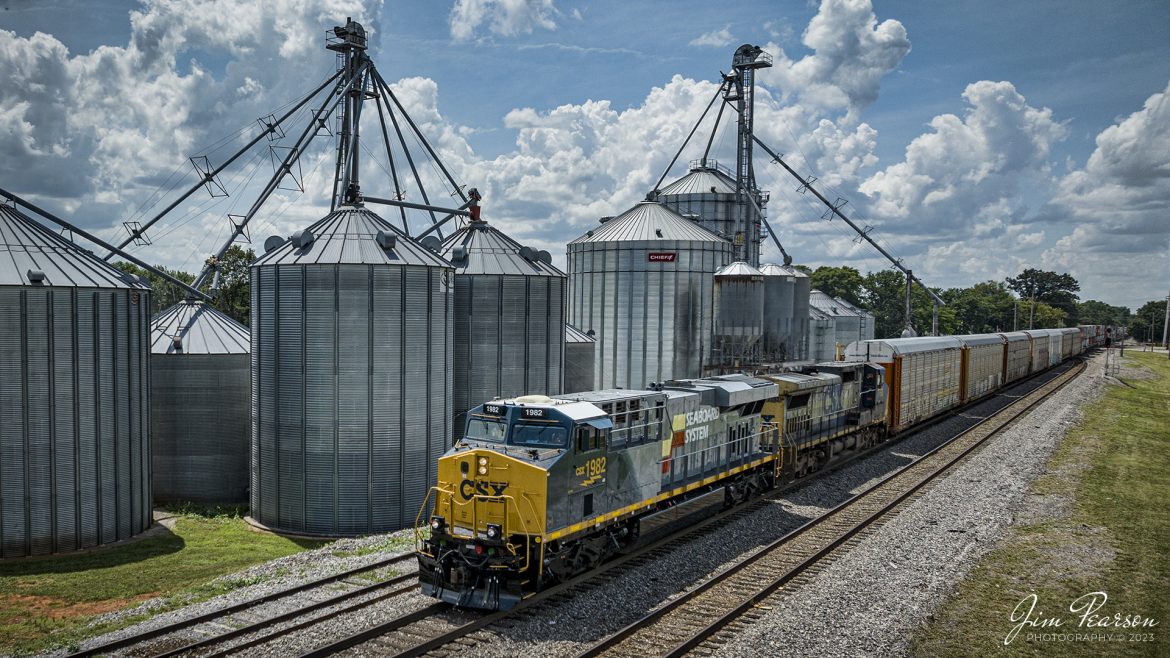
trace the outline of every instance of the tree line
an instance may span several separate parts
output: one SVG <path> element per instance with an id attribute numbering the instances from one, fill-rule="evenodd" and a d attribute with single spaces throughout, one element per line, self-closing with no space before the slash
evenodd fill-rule
<path id="1" fill-rule="evenodd" d="M 245 326 L 250 325 L 250 265 L 256 258 L 254 251 L 233 244 L 220 260 L 219 271 L 218 292 L 212 296 L 210 282 L 201 286 L 200 290 L 214 298 L 213 306 Z M 142 268 L 128 262 L 118 262 L 114 265 L 124 271 L 144 278 L 152 288 L 151 299 L 151 316 L 191 296 L 188 291 Z M 194 283 L 194 274 L 161 266 L 154 267 L 188 284 Z"/>
<path id="2" fill-rule="evenodd" d="M 938 308 L 939 333 L 950 335 L 1047 328 L 1075 327 L 1079 324 L 1097 324 L 1129 327 L 1130 334 L 1140 339 L 1148 334 L 1160 341 L 1166 301 L 1150 301 L 1133 314 L 1128 307 L 1110 305 L 1097 300 L 1079 301 L 1079 281 L 1069 274 L 1026 268 L 1019 275 L 1000 281 L 985 281 L 966 288 L 932 288 L 947 304 Z M 875 338 L 899 337 L 904 327 L 905 276 L 899 271 L 884 270 L 863 275 L 856 269 L 848 266 L 824 266 L 814 269 L 796 266 L 810 275 L 811 287 L 865 309 L 875 316 Z M 911 297 L 912 323 L 919 335 L 928 333 L 932 325 L 933 301 L 929 294 L 919 286 L 915 286 Z"/>

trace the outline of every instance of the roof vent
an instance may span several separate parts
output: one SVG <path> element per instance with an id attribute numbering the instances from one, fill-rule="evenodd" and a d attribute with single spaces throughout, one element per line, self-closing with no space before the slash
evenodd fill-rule
<path id="1" fill-rule="evenodd" d="M 441 248 L 441 241 L 436 236 L 427 236 L 421 239 L 420 244 L 424 247 L 437 254 Z"/>
<path id="2" fill-rule="evenodd" d="M 266 254 L 267 253 L 279 247 L 285 243 L 285 239 L 279 236 L 274 235 L 267 238 L 263 245 Z"/>
<path id="3" fill-rule="evenodd" d="M 172 337 L 172 343 L 174 351 L 181 352 L 183 348 L 182 345 L 182 336 L 176 335 Z"/>
<path id="4" fill-rule="evenodd" d="M 468 257 L 468 248 L 464 245 L 455 245 L 452 250 L 452 259 L 458 261 L 462 261 Z"/>
<path id="5" fill-rule="evenodd" d="M 378 231 L 375 237 L 377 243 L 383 250 L 390 250 L 395 248 L 397 237 L 395 234 L 384 231 Z"/>
<path id="6" fill-rule="evenodd" d="M 27 272 L 27 278 L 29 283 L 42 284 L 46 277 L 45 273 L 41 270 L 29 269 Z"/>
<path id="7" fill-rule="evenodd" d="M 291 238 L 291 241 L 296 248 L 305 248 L 312 244 L 315 239 L 315 237 L 309 229 L 303 229 L 294 233 Z"/>
<path id="8" fill-rule="evenodd" d="M 537 254 L 537 259 L 546 264 L 551 265 L 552 263 L 551 255 L 548 251 L 544 250 L 540 250 Z"/>
<path id="9" fill-rule="evenodd" d="M 519 252 L 520 255 L 527 260 L 532 261 L 537 260 L 537 251 L 527 246 L 522 246 Z"/>
<path id="10" fill-rule="evenodd" d="M 596 336 L 596 333 L 594 329 L 590 329 L 586 331 L 586 335 L 592 338 Z"/>
<path id="11" fill-rule="evenodd" d="M 594 233 L 592 230 L 588 230 L 587 232 L 587 236 L 590 237 L 591 237 L 595 234 Z"/>
<path id="12" fill-rule="evenodd" d="M 657 237 L 662 238 L 663 236 L 662 229 L 658 228 L 654 230 Z"/>
<path id="13" fill-rule="evenodd" d="M 599 219 L 599 223 L 603 224 L 613 219 L 615 217 L 611 216 L 604 216 Z"/>

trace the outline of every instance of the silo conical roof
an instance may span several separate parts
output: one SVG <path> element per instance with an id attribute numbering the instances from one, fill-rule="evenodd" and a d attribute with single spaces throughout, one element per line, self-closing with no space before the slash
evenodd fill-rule
<path id="1" fill-rule="evenodd" d="M 572 325 L 566 323 L 565 328 L 565 339 L 566 343 L 596 343 L 596 338 L 592 336 Z"/>
<path id="2" fill-rule="evenodd" d="M 762 265 L 761 265 L 759 269 L 762 274 L 766 276 L 793 276 L 792 272 L 783 266 L 773 263 L 767 263 Z"/>
<path id="3" fill-rule="evenodd" d="M 152 320 L 151 331 L 151 353 L 156 354 L 250 354 L 250 331 L 230 317 L 202 301 L 187 300 L 176 304 L 156 314 Z"/>
<path id="4" fill-rule="evenodd" d="M 0 285 L 26 286 L 37 285 L 60 287 L 114 288 L 150 289 L 141 280 L 116 268 L 45 227 L 13 207 L 0 204 Z M 29 280 L 29 270 L 43 272 L 44 281 L 34 282 Z"/>
<path id="5" fill-rule="evenodd" d="M 797 278 L 809 278 L 809 275 L 802 271 L 792 266 L 780 266 L 789 276 L 793 276 Z"/>
<path id="6" fill-rule="evenodd" d="M 709 231 L 656 202 L 643 201 L 583 236 L 574 239 L 568 244 L 577 244 L 593 242 L 633 241 L 682 241 L 727 243 L 725 239 Z"/>
<path id="7" fill-rule="evenodd" d="M 735 194 L 736 188 L 735 180 L 717 169 L 702 167 L 697 167 L 684 176 L 668 185 L 659 191 L 659 195 L 706 194 Z"/>
<path id="8" fill-rule="evenodd" d="M 453 263 L 457 274 L 474 275 L 510 275 L 566 277 L 564 273 L 554 266 L 539 259 L 534 250 L 532 260 L 521 254 L 523 246 L 485 221 L 473 221 L 445 239 L 439 254 Z M 466 250 L 463 258 L 456 259 L 453 252 L 460 246 Z"/>
<path id="9" fill-rule="evenodd" d="M 272 265 L 348 264 L 367 264 L 412 265 L 436 267 L 451 267 L 448 263 L 366 208 L 348 206 L 336 210 L 304 230 L 312 234 L 312 240 L 304 246 L 297 246 L 297 240 L 289 240 L 258 258 L 251 266 Z M 375 238 L 380 232 L 395 238 L 393 246 L 385 249 Z"/>
<path id="10" fill-rule="evenodd" d="M 744 261 L 736 261 L 725 266 L 717 271 L 713 276 L 720 277 L 763 277 L 762 272 Z"/>

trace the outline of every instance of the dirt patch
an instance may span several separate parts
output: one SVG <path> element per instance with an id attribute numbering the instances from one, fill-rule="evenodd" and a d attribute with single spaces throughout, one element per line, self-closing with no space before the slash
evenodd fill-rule
<path id="1" fill-rule="evenodd" d="M 25 621 L 37 618 L 68 619 L 89 617 L 122 609 L 160 595 L 158 591 L 133 597 L 92 602 L 68 603 L 54 597 L 12 594 L 0 598 L 4 607 L 15 608 L 23 608 L 27 613 L 27 617 L 23 615 Z"/>

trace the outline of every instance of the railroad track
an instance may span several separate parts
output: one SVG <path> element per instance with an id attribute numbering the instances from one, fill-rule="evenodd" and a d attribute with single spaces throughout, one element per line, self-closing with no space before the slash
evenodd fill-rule
<path id="1" fill-rule="evenodd" d="M 396 658 L 411 658 L 424 655 L 445 656 L 490 640 L 494 631 L 505 630 L 521 619 L 538 616 L 541 606 L 559 604 L 587 590 L 596 590 L 620 576 L 657 559 L 701 536 L 753 513 L 786 490 L 786 487 L 687 526 L 685 530 L 636 547 L 633 551 L 575 579 L 528 597 L 511 610 L 486 614 L 460 610 L 446 604 L 438 603 L 370 627 L 303 654 L 299 658 L 321 658 L 334 655 L 375 655 Z M 950 441 L 874 486 L 883 485 L 959 439 L 1010 409 L 1017 409 L 1035 396 L 1045 397 L 1067 380 L 1058 376 L 1019 396 L 1017 400 L 996 411 Z M 1025 380 L 1011 390 L 1036 385 L 1038 380 Z M 825 514 L 826 517 L 849 505 L 849 501 Z M 599 644 L 589 650 L 600 652 L 609 647 Z M 825 470 L 833 470 L 851 463 L 847 461 Z M 930 423 L 913 430 L 918 432 L 934 424 Z M 1016 397 L 1005 391 L 1004 398 Z M 999 424 L 987 437 L 1003 426 Z M 948 414 L 936 422 L 952 416 Z"/>
<path id="2" fill-rule="evenodd" d="M 393 597 L 415 591 L 418 579 L 414 572 L 381 579 L 369 584 L 355 579 L 369 573 L 414 561 L 414 553 L 402 553 L 369 564 L 251 599 L 153 629 L 108 642 L 71 654 L 66 658 L 84 658 L 115 653 L 160 658 L 189 654 L 204 657 L 219 656 L 257 646 L 347 613 L 353 612 Z M 339 586 L 347 588 L 342 592 L 329 594 L 330 589 Z M 287 605 L 290 601 L 297 601 L 290 610 Z M 280 612 L 266 609 L 280 606 Z"/>
<path id="3" fill-rule="evenodd" d="M 591 658 L 596 656 L 677 657 L 692 653 L 709 656 L 743 627 L 764 615 L 760 607 L 809 581 L 829 563 L 861 540 L 862 533 L 872 531 L 894 515 L 890 513 L 923 493 L 929 485 L 989 439 L 1068 383 L 1086 368 L 1081 362 L 869 488 L 741 561 L 710 578 L 702 584 L 582 651 L 576 658 Z"/>

